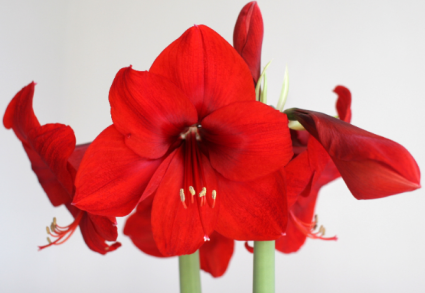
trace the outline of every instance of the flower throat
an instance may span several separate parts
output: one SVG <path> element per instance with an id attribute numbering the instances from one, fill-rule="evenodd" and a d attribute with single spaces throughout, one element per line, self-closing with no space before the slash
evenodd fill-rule
<path id="1" fill-rule="evenodd" d="M 189 204 L 194 204 L 196 200 L 201 208 L 207 204 L 212 208 L 214 208 L 216 201 L 217 194 L 216 190 L 212 190 L 211 193 L 210 198 L 207 199 L 209 190 L 207 188 L 207 183 L 202 162 L 202 156 L 198 144 L 201 138 L 198 132 L 198 126 L 191 126 L 187 132 L 181 135 L 181 137 L 184 141 L 184 171 L 183 188 L 180 189 L 180 198 L 183 206 L 186 210 Z M 188 197 L 185 195 L 191 195 Z"/>

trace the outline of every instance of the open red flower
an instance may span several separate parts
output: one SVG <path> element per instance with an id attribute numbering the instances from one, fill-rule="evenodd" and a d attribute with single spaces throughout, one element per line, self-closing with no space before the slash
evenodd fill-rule
<path id="1" fill-rule="evenodd" d="M 118 248 L 121 244 L 117 242 L 109 245 L 104 241 L 115 241 L 117 237 L 116 221 L 112 218 L 96 216 L 80 210 L 70 205 L 75 191 L 74 180 L 81 160 L 89 144 L 77 146 L 75 136 L 71 127 L 60 124 L 48 124 L 41 126 L 33 111 L 32 104 L 35 83 L 31 83 L 17 93 L 8 106 L 3 119 L 4 126 L 8 129 L 13 129 L 16 135 L 21 142 L 31 162 L 32 168 L 51 202 L 55 206 L 65 205 L 71 213 L 75 219 L 73 223 L 66 227 L 58 226 L 55 219 L 47 229 L 49 235 L 55 239 L 51 244 L 39 247 L 40 249 L 65 242 L 79 226 L 84 239 L 90 249 L 99 253 L 105 254 Z"/>
<path id="2" fill-rule="evenodd" d="M 276 172 L 285 165 L 293 155 L 286 116 L 268 106 L 255 101 L 254 87 L 249 69 L 235 50 L 214 31 L 205 26 L 193 26 L 159 55 L 148 72 L 141 72 L 128 68 L 121 69 L 116 76 L 110 91 L 111 116 L 114 124 L 103 131 L 90 146 L 78 172 L 76 182 L 77 191 L 74 201 L 76 206 L 91 213 L 106 216 L 123 216 L 129 214 L 139 202 L 154 194 L 152 213 L 152 224 L 153 236 L 161 253 L 166 256 L 194 253 L 215 230 L 228 238 L 244 240 L 248 239 L 267 240 L 279 238 L 285 228 L 287 215 L 284 182 L 281 172 Z"/>
<path id="3" fill-rule="evenodd" d="M 371 199 L 385 197 L 391 195 L 414 190 L 420 187 L 420 173 L 418 165 L 412 156 L 404 147 L 393 141 L 366 131 L 339 119 L 317 112 L 299 109 L 291 109 L 284 111 L 291 120 L 298 120 L 311 135 L 319 141 L 331 158 L 351 192 L 358 199 Z M 343 87 L 337 87 L 335 91 L 349 91 Z"/>
<path id="4" fill-rule="evenodd" d="M 264 31 L 262 15 L 256 0 L 245 5 L 242 9 L 235 25 L 233 37 L 233 45 L 237 52 L 240 54 L 247 64 L 251 72 L 255 84 L 256 84 L 261 72 L 261 54 L 263 37 Z"/>
<path id="5" fill-rule="evenodd" d="M 320 118 L 316 119 L 316 124 L 322 134 L 328 130 L 333 138 L 334 142 L 325 139 L 326 144 L 319 143 L 315 136 L 309 134 L 305 131 L 291 131 L 294 151 L 296 157 L 285 167 L 288 185 L 288 205 L 290 209 L 286 235 L 276 241 L 276 249 L 285 253 L 297 252 L 308 237 L 314 239 L 333 240 L 337 237 L 324 237 L 324 229 L 317 231 L 317 218 L 313 216 L 318 193 L 321 187 L 341 176 L 350 188 L 347 182 L 354 183 L 354 178 L 369 176 L 379 179 L 370 181 L 369 189 L 365 188 L 360 181 L 356 189 L 350 189 L 354 196 L 359 199 L 366 199 L 375 198 L 410 190 L 411 183 L 401 182 L 381 175 L 389 172 L 410 174 L 404 170 L 409 169 L 414 172 L 413 180 L 419 185 L 419 172 L 415 161 L 405 149 L 396 143 L 369 133 L 349 124 L 351 120 L 351 92 L 346 88 L 338 85 L 334 90 L 338 95 L 336 107 L 340 120 L 335 128 L 328 124 L 322 124 Z M 343 151 L 336 152 L 337 145 L 327 148 L 325 147 L 340 142 L 346 153 L 351 155 L 348 160 L 339 159 L 340 165 L 334 158 L 338 158 L 338 153 Z M 385 148 L 381 145 L 384 144 L 400 153 L 399 156 L 408 157 L 407 161 L 399 160 L 398 156 L 385 156 Z M 343 136 L 346 132 L 338 132 L 340 123 L 347 129 L 353 128 L 360 136 Z M 364 134 L 376 139 L 358 146 L 358 142 L 365 142 Z M 321 113 L 314 113 L 313 115 L 326 116 L 328 120 L 333 121 L 335 119 Z M 369 156 L 364 156 L 365 150 L 369 150 Z M 381 193 L 373 193 L 376 189 Z M 355 162 L 354 167 L 349 162 Z M 356 168 L 358 163 L 360 168 Z"/>
<path id="6" fill-rule="evenodd" d="M 138 204 L 137 210 L 127 219 L 124 230 L 124 234 L 130 237 L 133 243 L 144 253 L 157 257 L 165 257 L 159 250 L 154 240 L 153 235 L 151 221 L 152 201 L 153 197 L 150 197 Z M 205 242 L 199 249 L 200 263 L 201 269 L 209 273 L 214 277 L 219 277 L 223 275 L 227 269 L 234 250 L 234 240 L 228 238 L 215 231 L 210 235 L 210 241 Z"/>

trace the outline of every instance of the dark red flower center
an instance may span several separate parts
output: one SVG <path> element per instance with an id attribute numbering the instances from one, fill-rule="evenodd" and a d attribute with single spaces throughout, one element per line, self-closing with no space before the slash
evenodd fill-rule
<path id="1" fill-rule="evenodd" d="M 319 229 L 316 231 L 318 224 L 318 219 L 317 215 L 315 215 L 313 221 L 310 223 L 306 223 L 297 218 L 291 210 L 289 214 L 293 221 L 293 222 L 298 229 L 302 233 L 309 238 L 315 239 L 328 240 L 337 240 L 337 236 L 329 237 L 324 237 L 326 232 L 325 227 L 321 225 Z"/>
<path id="2" fill-rule="evenodd" d="M 45 248 L 49 247 L 53 245 L 58 245 L 62 244 L 68 240 L 72 235 L 78 226 L 82 218 L 84 212 L 83 211 L 79 211 L 78 215 L 76 216 L 74 220 L 70 225 L 66 226 L 60 226 L 56 224 L 56 218 L 53 218 L 53 220 L 50 226 L 51 227 L 46 227 L 47 234 L 51 236 L 47 237 L 47 242 L 48 240 L 49 244 L 43 246 L 39 246 L 40 251 L 41 250 Z M 56 240 L 51 240 L 50 237 L 52 237 L 52 238 Z"/>
<path id="3" fill-rule="evenodd" d="M 180 190 L 180 196 L 182 203 L 185 208 L 190 204 L 195 203 L 195 199 L 198 203 L 199 207 L 203 207 L 207 202 L 210 202 L 210 207 L 214 209 L 217 194 L 216 190 L 211 190 L 210 197 L 211 197 L 211 201 L 207 200 L 208 193 L 210 189 L 207 188 L 207 184 L 204 167 L 203 166 L 201 152 L 197 143 L 201 140 L 198 130 L 198 126 L 191 126 L 188 131 L 181 135 L 181 138 L 184 139 L 184 175 L 183 186 Z M 189 197 L 185 196 L 189 194 Z"/>

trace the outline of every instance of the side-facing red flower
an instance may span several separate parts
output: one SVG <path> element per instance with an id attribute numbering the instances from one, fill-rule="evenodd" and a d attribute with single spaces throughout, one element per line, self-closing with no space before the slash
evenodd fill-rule
<path id="1" fill-rule="evenodd" d="M 8 106 L 3 119 L 4 126 L 8 129 L 13 129 L 16 135 L 21 142 L 31 162 L 32 168 L 51 202 L 55 206 L 65 205 L 71 213 L 75 219 L 73 223 L 65 227 L 57 225 L 55 220 L 47 229 L 50 236 L 57 239 L 47 245 L 41 246 L 40 249 L 53 245 L 61 244 L 69 238 L 79 225 L 84 239 L 90 249 L 101 254 L 105 254 L 118 248 L 122 244 L 118 242 L 108 245 L 104 241 L 115 241 L 117 237 L 116 221 L 112 218 L 96 216 L 80 210 L 70 205 L 75 192 L 74 181 L 81 160 L 89 144 L 77 146 L 75 136 L 71 127 L 60 124 L 48 124 L 41 126 L 34 113 L 32 105 L 35 83 L 32 82 L 17 93 Z"/>
<path id="2" fill-rule="evenodd" d="M 264 31 L 262 15 L 256 0 L 248 3 L 242 8 L 235 25 L 233 36 L 233 45 L 237 52 L 240 54 L 247 64 L 251 72 L 255 85 L 260 77 L 261 69 L 261 54 L 263 37 Z"/>
<path id="3" fill-rule="evenodd" d="M 151 221 L 152 203 L 153 197 L 150 197 L 138 204 L 137 210 L 127 219 L 124 230 L 124 234 L 130 237 L 133 243 L 144 253 L 157 257 L 165 257 L 159 250 L 154 240 L 152 229 Z M 210 235 L 210 241 L 205 242 L 199 249 L 200 263 L 201 269 L 209 273 L 214 277 L 219 277 L 223 275 L 227 269 L 234 250 L 234 240 L 228 238 L 215 231 Z"/>
<path id="4" fill-rule="evenodd" d="M 285 229 L 287 216 L 284 181 L 281 173 L 276 171 L 285 165 L 293 155 L 286 116 L 268 106 L 255 101 L 255 94 L 250 71 L 241 57 L 222 37 L 208 27 L 200 25 L 190 28 L 159 55 L 147 73 L 125 68 L 119 71 L 111 87 L 109 98 L 113 124 L 102 132 L 89 147 L 77 175 L 76 183 L 77 191 L 73 202 L 76 206 L 91 213 L 106 216 L 123 216 L 129 214 L 139 202 L 154 194 L 152 213 L 152 224 L 153 236 L 161 253 L 166 256 L 194 253 L 215 230 L 228 238 L 243 240 L 268 240 L 278 238 Z"/>
<path id="5" fill-rule="evenodd" d="M 317 219 L 313 218 L 315 205 L 320 188 L 326 184 L 341 176 L 346 182 L 354 196 L 359 199 L 377 198 L 410 190 L 412 184 L 407 177 L 404 182 L 396 179 L 392 182 L 393 178 L 381 175 L 381 173 L 409 174 L 406 169 L 414 172 L 413 181 L 418 183 L 414 189 L 418 188 L 420 175 L 416 163 L 409 153 L 401 146 L 385 138 L 380 137 L 350 125 L 351 117 L 351 92 L 346 88 L 338 85 L 334 91 L 338 96 L 336 107 L 340 119 L 335 128 L 331 127 L 336 119 L 321 113 L 312 112 L 319 115 L 315 124 L 320 130 L 316 132 L 322 133 L 329 131 L 334 141 L 326 135 L 326 144 L 320 144 L 310 127 L 311 135 L 304 131 L 291 131 L 293 142 L 294 152 L 296 156 L 285 168 L 287 176 L 288 187 L 288 205 L 290 209 L 286 235 L 276 241 L 276 247 L 280 252 L 289 253 L 298 251 L 305 241 L 307 237 L 315 239 L 334 240 L 335 237 L 323 237 L 324 229 L 314 232 L 317 225 Z M 353 190 L 347 182 L 356 184 L 355 177 L 365 180 L 365 176 L 371 176 L 378 179 L 369 181 L 368 189 L 361 181 Z M 338 125 L 342 125 L 346 128 L 355 130 L 358 135 L 339 131 Z M 396 152 L 399 156 L 385 156 L 387 148 Z M 321 116 L 326 116 L 332 123 L 322 124 Z M 350 155 L 342 158 L 337 155 L 344 152 Z M 338 150 L 338 143 L 342 144 L 342 150 Z M 408 160 L 399 160 L 400 156 L 408 158 Z M 349 163 L 354 161 L 354 166 Z M 303 124 L 306 129 L 310 129 Z"/>
<path id="6" fill-rule="evenodd" d="M 317 112 L 299 109 L 290 109 L 285 111 L 290 120 L 298 120 L 311 135 L 318 140 L 331 158 L 351 192 L 358 199 L 374 199 L 414 190 L 420 187 L 420 171 L 416 162 L 409 152 L 401 145 L 393 141 L 366 131 L 339 119 Z M 336 91 L 349 91 L 341 86 L 336 88 Z"/>

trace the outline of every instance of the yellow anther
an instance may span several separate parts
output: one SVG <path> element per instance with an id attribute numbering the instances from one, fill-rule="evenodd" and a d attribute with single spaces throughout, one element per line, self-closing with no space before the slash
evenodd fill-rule
<path id="1" fill-rule="evenodd" d="M 207 196 L 206 195 L 206 187 L 203 187 L 201 192 L 199 193 L 199 197 Z"/>
<path id="2" fill-rule="evenodd" d="M 190 192 L 193 197 L 196 193 L 193 187 L 191 186 L 189 186 L 189 192 Z"/>
<path id="3" fill-rule="evenodd" d="M 185 200 L 184 189 L 180 189 L 180 197 L 182 202 L 186 201 Z"/>
<path id="4" fill-rule="evenodd" d="M 321 235 L 324 236 L 325 234 L 325 228 L 321 225 L 319 229 L 319 233 L 323 234 Z"/>
<path id="5" fill-rule="evenodd" d="M 216 190 L 213 190 L 212 193 L 212 199 L 215 200 L 216 198 Z"/>
<path id="6" fill-rule="evenodd" d="M 52 242 L 48 236 L 47 239 L 47 240 L 49 244 L 52 244 Z"/>
<path id="7" fill-rule="evenodd" d="M 54 231 L 56 227 L 57 226 L 53 224 L 55 223 L 51 223 L 50 229 L 52 230 L 50 231 Z"/>
<path id="8" fill-rule="evenodd" d="M 48 233 L 50 236 L 50 230 L 48 226 L 46 226 L 47 235 Z"/>
<path id="9" fill-rule="evenodd" d="M 54 217 L 53 220 L 53 222 L 52 222 L 55 227 L 56 227 L 56 217 Z"/>

